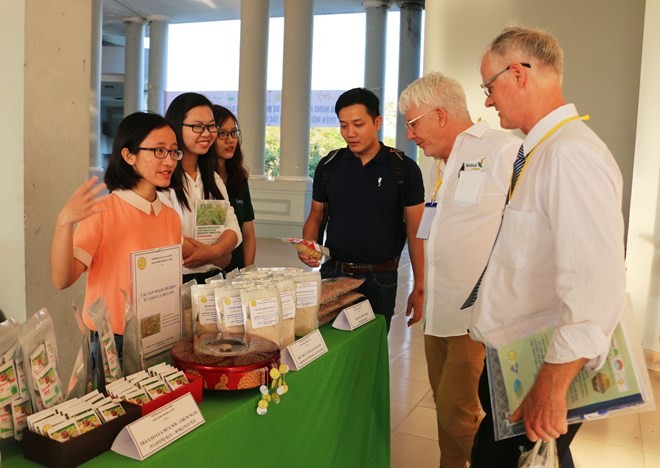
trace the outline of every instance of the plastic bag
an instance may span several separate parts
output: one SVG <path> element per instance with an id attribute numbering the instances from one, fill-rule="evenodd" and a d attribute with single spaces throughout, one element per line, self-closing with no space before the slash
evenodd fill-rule
<path id="1" fill-rule="evenodd" d="M 73 304 L 74 315 L 80 331 L 81 335 L 79 339 L 80 345 L 67 388 L 66 399 L 79 398 L 85 395 L 93 390 L 92 383 L 91 360 L 91 354 L 88 331 L 82 320 L 81 315 L 77 308 Z"/>
<path id="2" fill-rule="evenodd" d="M 305 336 L 318 328 L 318 315 L 320 303 L 321 289 L 321 275 L 318 270 L 291 275 L 296 284 L 296 312 L 294 321 L 295 325 L 295 336 Z"/>
<path id="3" fill-rule="evenodd" d="M 144 358 L 141 343 L 140 322 L 134 309 L 132 306 L 131 301 L 127 293 L 122 288 L 121 292 L 125 303 L 125 325 L 122 345 L 123 347 L 122 358 L 123 370 L 125 377 L 144 369 Z"/>
<path id="4" fill-rule="evenodd" d="M 33 408 L 37 411 L 52 407 L 64 400 L 64 391 L 62 387 L 59 372 L 54 325 L 52 319 L 46 309 L 41 309 L 22 324 L 18 336 L 24 363 L 27 384 Z"/>
<path id="5" fill-rule="evenodd" d="M 102 296 L 88 308 L 88 314 L 95 326 L 98 334 L 99 346 L 101 349 L 101 355 L 103 374 L 105 385 L 121 378 L 122 376 L 121 364 L 117 350 L 114 334 L 112 330 L 107 311 L 107 307 Z"/>
<path id="6" fill-rule="evenodd" d="M 192 301 L 191 290 L 192 286 L 197 284 L 196 280 L 194 279 L 187 282 L 182 285 L 181 289 L 182 315 L 182 339 L 189 339 L 193 337 L 193 324 Z"/>
<path id="7" fill-rule="evenodd" d="M 539 439 L 531 450 L 521 454 L 518 464 L 518 468 L 559 468 L 556 444 L 556 440 L 552 439 L 548 442 Z"/>

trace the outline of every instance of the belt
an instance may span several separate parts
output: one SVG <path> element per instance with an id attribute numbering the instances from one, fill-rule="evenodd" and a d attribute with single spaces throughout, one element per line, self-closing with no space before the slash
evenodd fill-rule
<path id="1" fill-rule="evenodd" d="M 385 272 L 395 271 L 398 267 L 399 257 L 382 263 L 376 264 L 353 263 L 345 262 L 341 262 L 333 259 L 331 260 L 336 269 L 342 273 L 353 274 L 363 274 Z"/>

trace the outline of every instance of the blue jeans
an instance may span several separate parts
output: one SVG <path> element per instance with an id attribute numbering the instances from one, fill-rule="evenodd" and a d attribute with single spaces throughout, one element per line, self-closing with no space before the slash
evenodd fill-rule
<path id="1" fill-rule="evenodd" d="M 326 262 L 322 266 L 320 271 L 322 278 L 332 278 L 344 276 L 354 278 L 362 278 L 366 281 L 356 290 L 363 294 L 369 301 L 374 312 L 384 316 L 386 321 L 387 331 L 389 332 L 391 320 L 394 314 L 397 286 L 397 270 L 387 272 L 369 273 L 364 275 L 350 274 L 338 270 L 333 262 Z"/>

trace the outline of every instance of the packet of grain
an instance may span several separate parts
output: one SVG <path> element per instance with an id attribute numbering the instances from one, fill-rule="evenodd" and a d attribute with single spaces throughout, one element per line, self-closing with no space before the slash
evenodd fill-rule
<path id="1" fill-rule="evenodd" d="M 280 295 L 281 312 L 282 320 L 282 349 L 295 341 L 295 325 L 296 303 L 296 284 L 290 276 L 286 275 L 278 275 L 273 281 Z"/>
<path id="2" fill-rule="evenodd" d="M 192 315 L 193 321 L 193 335 L 199 335 L 209 333 L 215 333 L 218 331 L 217 316 L 215 300 L 215 287 L 204 284 L 200 284 L 191 286 Z"/>
<path id="3" fill-rule="evenodd" d="M 321 282 L 321 275 L 319 271 L 311 271 L 292 275 L 292 278 L 296 284 L 296 300 L 295 333 L 296 336 L 304 336 L 318 328 L 318 314 L 320 302 Z"/>
<path id="4" fill-rule="evenodd" d="M 278 290 L 272 282 L 269 284 L 264 284 L 256 286 L 251 289 L 241 289 L 241 300 L 244 313 L 246 319 L 245 326 L 245 330 L 247 334 L 260 336 L 269 340 L 276 344 L 281 349 L 282 338 L 281 333 L 281 313 L 280 296 Z"/>
<path id="5" fill-rule="evenodd" d="M 245 316 L 243 310 L 241 298 L 241 289 L 240 285 L 226 284 L 215 288 L 215 299 L 218 325 L 220 333 L 232 333 L 241 334 L 245 333 Z"/>

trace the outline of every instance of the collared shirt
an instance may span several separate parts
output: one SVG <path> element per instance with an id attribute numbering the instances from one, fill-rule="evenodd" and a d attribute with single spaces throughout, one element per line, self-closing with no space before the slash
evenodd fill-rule
<path id="1" fill-rule="evenodd" d="M 437 204 L 428 239 L 425 243 L 425 334 L 443 337 L 465 335 L 470 324 L 470 312 L 460 309 L 482 272 L 499 228 L 513 165 L 521 140 L 510 134 L 492 130 L 485 124 L 477 123 L 458 135 L 446 163 L 439 161 L 443 181 L 436 197 Z M 431 173 L 431 186 L 435 185 L 436 166 Z"/>
<path id="2" fill-rule="evenodd" d="M 198 167 L 196 179 L 194 179 L 184 172 L 184 188 L 188 198 L 189 207 L 194 208 L 190 210 L 181 206 L 175 192 L 172 188 L 167 192 L 159 192 L 161 199 L 178 213 L 181 219 L 183 234 L 185 237 L 194 238 L 196 213 L 195 208 L 199 202 L 204 199 L 204 186 Z M 227 210 L 225 229 L 234 231 L 238 238 L 235 248 L 242 242 L 242 234 L 232 206 L 230 205 Z M 183 274 L 203 273 L 217 267 L 211 264 L 195 268 L 183 268 Z M 215 181 L 222 195 L 224 200 L 229 201 L 229 197 L 224 183 L 218 174 L 214 173 Z"/>
<path id="3" fill-rule="evenodd" d="M 94 325 L 87 313 L 88 309 L 102 294 L 107 305 L 113 332 L 117 334 L 124 334 L 124 300 L 120 290 L 130 293 L 130 256 L 132 252 L 180 244 L 182 240 L 180 219 L 175 211 L 161 203 L 158 198 L 153 202 L 149 202 L 131 190 L 115 190 L 102 202 L 105 210 L 89 217 L 79 223 L 74 234 L 74 257 L 86 266 L 86 289 L 83 318 L 88 327 L 95 329 Z"/>
<path id="4" fill-rule="evenodd" d="M 623 310 L 625 298 L 625 279 L 622 212 L 622 179 L 618 166 L 605 144 L 580 119 L 568 122 L 542 143 L 538 143 L 550 129 L 565 119 L 578 114 L 573 104 L 567 104 L 553 111 L 535 125 L 523 143 L 527 154 L 537 145 L 505 211 L 503 223 L 474 306 L 473 324 L 470 329 L 472 337 L 495 347 L 541 330 L 556 326 L 545 357 L 545 363 L 566 363 L 581 358 L 588 358 L 587 369 L 598 368 L 603 364 L 609 348 L 611 336 Z"/>
<path id="5" fill-rule="evenodd" d="M 323 203 L 328 203 L 329 215 L 326 244 L 329 248 L 332 258 L 338 261 L 373 264 L 383 263 L 399 256 L 401 252 L 401 207 L 421 204 L 424 200 L 423 179 L 419 167 L 414 160 L 404 156 L 405 170 L 403 188 L 403 201 L 401 201 L 401 192 L 387 158 L 394 157 L 391 153 L 396 150 L 381 144 L 380 152 L 364 166 L 361 160 L 348 149 L 341 149 L 336 156 L 336 167 L 326 186 L 323 187 L 321 162 L 315 172 L 312 195 L 314 200 Z"/>

